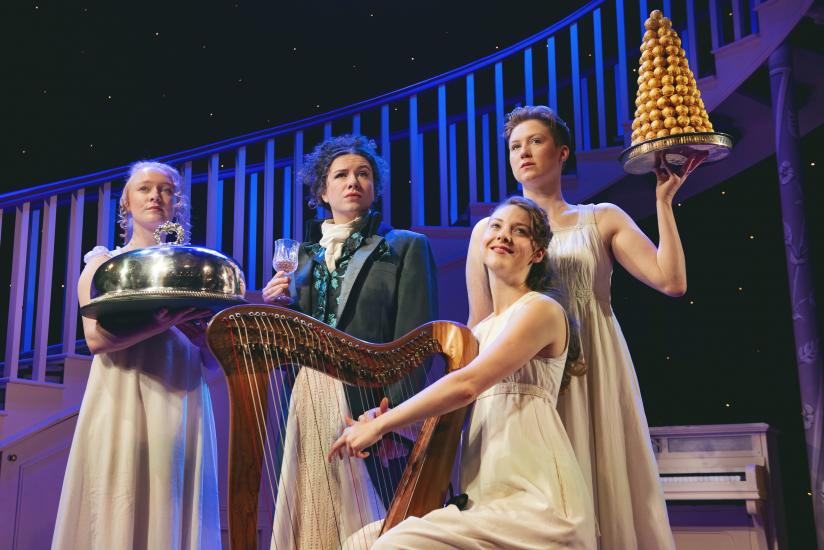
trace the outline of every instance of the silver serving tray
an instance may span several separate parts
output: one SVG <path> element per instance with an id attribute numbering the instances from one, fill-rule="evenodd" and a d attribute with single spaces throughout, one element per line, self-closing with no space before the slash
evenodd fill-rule
<path id="1" fill-rule="evenodd" d="M 244 298 L 245 284 L 243 273 L 235 261 L 219 252 L 203 247 L 184 245 L 168 245 L 164 244 L 123 253 L 104 262 L 94 274 L 91 287 L 91 301 L 80 309 L 81 315 L 94 319 L 152 312 L 162 308 L 175 309 L 191 307 L 216 311 L 247 302 Z"/>
<path id="2" fill-rule="evenodd" d="M 666 162 L 671 165 L 678 166 L 684 165 L 692 154 L 707 154 L 702 164 L 707 164 L 724 159 L 730 154 L 733 145 L 731 137 L 727 134 L 716 132 L 695 133 L 681 134 L 646 140 L 629 147 L 621 152 L 620 161 L 625 171 L 630 174 L 643 174 L 655 171 L 656 156 L 659 152 L 663 152 Z"/>

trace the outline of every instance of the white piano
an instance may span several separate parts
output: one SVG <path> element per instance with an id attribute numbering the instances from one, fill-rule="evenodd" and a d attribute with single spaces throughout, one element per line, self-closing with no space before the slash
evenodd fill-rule
<path id="1" fill-rule="evenodd" d="M 742 424 L 662 427 L 651 427 L 650 431 L 673 532 L 678 550 L 777 550 L 787 548 L 784 527 L 783 504 L 775 432 L 766 423 Z"/>

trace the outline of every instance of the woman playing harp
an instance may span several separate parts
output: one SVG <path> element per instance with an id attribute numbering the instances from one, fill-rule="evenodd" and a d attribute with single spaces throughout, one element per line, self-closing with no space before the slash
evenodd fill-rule
<path id="1" fill-rule="evenodd" d="M 377 343 L 390 341 L 435 318 L 437 302 L 434 260 L 426 236 L 382 225 L 380 215 L 371 208 L 389 174 L 387 165 L 376 153 L 374 142 L 363 137 L 347 135 L 328 139 L 307 156 L 300 176 L 302 184 L 310 187 L 310 206 L 322 206 L 331 212 L 331 218 L 309 224 L 306 241 L 300 247 L 299 262 L 294 281 L 279 271 L 263 290 L 264 301 L 276 303 L 280 297 L 292 294 L 299 309 L 320 321 L 363 340 Z M 336 548 L 363 525 L 382 517 L 397 477 L 376 461 L 328 464 L 324 459 L 326 450 L 339 434 L 339 427 L 346 415 L 358 415 L 376 406 L 379 394 L 347 386 L 314 370 L 300 369 L 295 379 L 289 406 L 271 548 Z M 408 379 L 385 388 L 390 402 L 396 405 L 422 387 L 426 374 L 422 367 Z"/>
<path id="2" fill-rule="evenodd" d="M 422 419 L 446 413 L 475 401 L 463 447 L 461 466 L 462 485 L 469 503 L 463 511 L 453 504 L 420 517 L 410 517 L 381 536 L 370 548 L 377 549 L 399 548 L 454 549 L 509 548 L 591 549 L 595 547 L 594 510 L 584 478 L 555 408 L 559 390 L 568 379 L 579 352 L 563 308 L 555 300 L 543 294 L 548 277 L 547 248 L 551 237 L 545 212 L 528 199 L 513 196 L 495 210 L 484 233 L 479 251 L 488 270 L 494 312 L 473 328 L 481 352 L 469 365 L 444 377 L 404 403 L 370 420 L 367 414 L 358 422 L 346 421 L 349 425 L 332 447 L 328 457 L 367 457 L 366 449 L 387 434 Z"/>

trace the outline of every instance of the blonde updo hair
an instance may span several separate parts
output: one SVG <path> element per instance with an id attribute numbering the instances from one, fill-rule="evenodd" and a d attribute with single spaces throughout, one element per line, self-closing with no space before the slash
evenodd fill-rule
<path id="1" fill-rule="evenodd" d="M 174 189 L 174 195 L 173 212 L 171 221 L 180 224 L 188 236 L 190 229 L 190 219 L 189 202 L 183 191 L 181 176 L 177 169 L 167 164 L 154 161 L 137 161 L 131 167 L 119 201 L 118 224 L 121 228 L 124 242 L 128 243 L 132 236 L 133 229 L 131 213 L 128 208 L 128 188 L 141 171 L 149 171 L 162 173 L 170 180 Z"/>

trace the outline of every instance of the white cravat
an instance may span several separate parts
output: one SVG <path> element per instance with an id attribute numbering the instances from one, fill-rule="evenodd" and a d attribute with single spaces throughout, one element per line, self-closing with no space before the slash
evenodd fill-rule
<path id="1" fill-rule="evenodd" d="M 336 263 L 341 255 L 344 242 L 348 239 L 350 235 L 362 225 L 363 221 L 363 217 L 358 217 L 350 222 L 343 224 L 335 224 L 332 220 L 326 219 L 321 226 L 322 236 L 318 243 L 326 250 L 324 256 L 326 265 L 330 273 L 336 269 Z"/>

